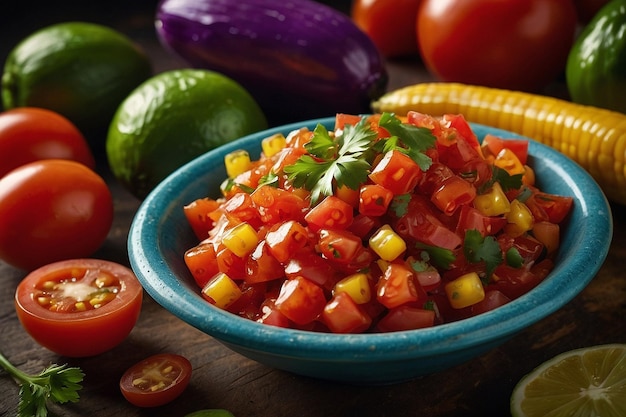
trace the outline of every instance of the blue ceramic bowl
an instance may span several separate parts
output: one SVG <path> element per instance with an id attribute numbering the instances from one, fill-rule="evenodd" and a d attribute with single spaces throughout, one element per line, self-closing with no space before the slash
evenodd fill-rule
<path id="1" fill-rule="evenodd" d="M 285 329 L 256 323 L 214 307 L 201 298 L 199 291 L 183 260 L 184 251 L 196 244 L 196 239 L 183 214 L 183 206 L 199 197 L 219 195 L 219 185 L 226 176 L 223 160 L 224 155 L 236 149 L 247 149 L 255 158 L 260 152 L 260 143 L 263 138 L 277 132 L 286 133 L 302 126 L 315 127 L 318 122 L 332 128 L 334 117 L 288 125 L 248 136 L 201 156 L 177 170 L 161 183 L 142 203 L 131 226 L 128 244 L 131 265 L 148 294 L 174 315 L 218 340 L 234 351 L 268 366 L 317 378 L 360 384 L 386 384 L 404 381 L 452 367 L 485 353 L 506 341 L 517 333 L 561 308 L 579 293 L 595 275 L 607 255 L 612 235 L 612 216 L 607 200 L 595 182 L 583 169 L 559 152 L 535 142 L 530 143 L 530 161 L 544 191 L 575 197 L 573 212 L 563 230 L 562 243 L 553 272 L 537 287 L 527 294 L 493 311 L 471 318 L 426 329 L 383 334 L 337 335 Z M 480 139 L 487 133 L 510 137 L 519 136 L 509 132 L 474 124 L 475 131 Z"/>

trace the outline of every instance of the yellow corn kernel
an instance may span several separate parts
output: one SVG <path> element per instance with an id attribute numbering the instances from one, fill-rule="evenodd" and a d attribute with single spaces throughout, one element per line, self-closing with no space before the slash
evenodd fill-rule
<path id="1" fill-rule="evenodd" d="M 508 223 L 505 227 L 506 233 L 512 236 L 519 236 L 532 228 L 534 223 L 534 218 L 529 208 L 523 203 L 518 200 L 513 200 L 510 206 L 510 210 L 505 216 Z"/>
<path id="2" fill-rule="evenodd" d="M 480 278 L 476 272 L 470 272 L 459 277 L 445 285 L 445 291 L 448 299 L 452 307 L 456 309 L 464 308 L 475 304 L 483 300 L 485 296 L 484 289 Z"/>
<path id="3" fill-rule="evenodd" d="M 533 139 L 562 152 L 585 168 L 602 188 L 610 200 L 626 205 L 626 170 L 625 166 L 626 128 L 626 114 L 591 106 L 587 106 L 556 98 L 536 94 L 455 83 L 437 83 L 413 84 L 387 93 L 371 104 L 376 113 L 389 112 L 404 116 L 411 110 L 433 115 L 454 114 L 463 114 L 468 121 L 511 131 Z"/>
<path id="4" fill-rule="evenodd" d="M 506 213 L 510 211 L 510 203 L 499 183 L 495 182 L 491 188 L 487 193 L 476 196 L 473 201 L 473 206 L 482 214 L 486 216 L 498 216 Z"/>
<path id="5" fill-rule="evenodd" d="M 226 155 L 224 158 L 225 165 L 228 177 L 233 178 L 246 171 L 251 168 L 251 160 L 250 156 L 248 152 L 244 150 L 236 150 Z"/>
<path id="6" fill-rule="evenodd" d="M 356 273 L 344 278 L 335 284 L 333 293 L 335 294 L 343 292 L 348 294 L 356 304 L 363 304 L 369 302 L 371 298 L 371 290 L 368 277 L 365 273 Z"/>
<path id="7" fill-rule="evenodd" d="M 202 294 L 209 302 L 222 309 L 226 309 L 241 297 L 242 293 L 235 281 L 230 278 L 227 274 L 219 272 L 202 288 Z"/>
<path id="8" fill-rule="evenodd" d="M 498 167 L 507 171 L 511 175 L 516 175 L 521 174 L 522 176 L 525 172 L 524 166 L 514 152 L 507 148 L 503 148 L 498 154 L 494 160 L 494 165 Z"/>
<path id="9" fill-rule="evenodd" d="M 249 224 L 244 222 L 239 224 L 226 232 L 221 242 L 236 255 L 241 258 L 254 250 L 259 241 L 256 230 Z"/>
<path id="10" fill-rule="evenodd" d="M 263 152 L 266 157 L 270 157 L 274 155 L 283 149 L 286 145 L 286 139 L 284 135 L 278 132 L 277 134 L 264 138 L 261 143 Z"/>
<path id="11" fill-rule="evenodd" d="M 377 230 L 369 239 L 369 246 L 382 260 L 390 261 L 394 260 L 406 250 L 406 242 L 388 225 L 384 225 Z"/>

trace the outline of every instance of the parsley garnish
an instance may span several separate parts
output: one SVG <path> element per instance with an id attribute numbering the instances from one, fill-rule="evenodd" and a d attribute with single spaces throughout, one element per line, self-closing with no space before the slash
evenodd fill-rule
<path id="1" fill-rule="evenodd" d="M 366 156 L 378 134 L 371 128 L 366 118 L 362 118 L 362 120 L 354 126 L 346 125 L 342 133 L 333 138 L 324 126 L 320 124 L 314 130 L 312 140 L 305 145 L 308 154 L 302 156 L 292 165 L 285 166 L 284 170 L 292 181 L 295 187 L 304 187 L 311 191 L 311 198 L 312 204 L 316 204 L 322 197 L 332 195 L 334 185 L 347 187 L 356 190 L 366 180 L 371 166 Z"/>
<path id="2" fill-rule="evenodd" d="M 400 218 L 408 213 L 408 206 L 411 199 L 411 194 L 403 194 L 394 196 L 392 200 L 390 205 L 390 209 L 392 210 L 396 217 Z"/>
<path id="3" fill-rule="evenodd" d="M 439 267 L 445 269 L 450 269 L 450 264 L 456 260 L 456 256 L 455 256 L 453 251 L 451 250 L 439 247 L 425 244 L 418 241 L 414 246 L 418 249 L 422 249 L 428 256 L 426 260 Z"/>
<path id="4" fill-rule="evenodd" d="M 273 172 L 271 172 L 259 178 L 259 184 L 258 182 L 257 188 L 263 185 L 268 185 L 274 187 L 279 187 L 279 179 L 278 175 Z"/>
<path id="5" fill-rule="evenodd" d="M 383 141 L 381 147 L 383 152 L 394 149 L 398 150 L 406 154 L 414 160 L 420 167 L 422 171 L 428 170 L 432 163 L 432 159 L 423 152 L 433 147 L 436 141 L 435 137 L 429 129 L 412 125 L 407 123 L 402 123 L 400 119 L 389 113 L 382 113 L 379 121 L 379 125 L 387 130 L 393 136 Z"/>
<path id="6" fill-rule="evenodd" d="M 500 168 L 496 166 L 493 166 L 492 176 L 491 179 L 481 186 L 478 190 L 479 193 L 483 193 L 487 190 L 496 182 L 500 183 L 501 187 L 504 192 L 511 190 L 516 190 L 522 187 L 523 183 L 522 182 L 523 174 L 519 174 L 511 175 L 504 169 Z"/>
<path id="7" fill-rule="evenodd" d="M 355 125 L 345 125 L 343 131 L 336 136 L 332 136 L 323 125 L 319 125 L 315 128 L 311 141 L 305 145 L 308 154 L 302 156 L 293 164 L 285 167 L 284 171 L 289 177 L 295 187 L 303 187 L 310 191 L 312 205 L 316 204 L 324 196 L 332 195 L 335 186 L 345 186 L 356 191 L 366 181 L 376 152 L 382 153 L 396 149 L 408 155 L 425 171 L 430 167 L 432 159 L 422 152 L 434 146 L 436 139 L 428 129 L 418 127 L 402 122 L 391 113 L 383 113 L 379 120 L 379 125 L 387 130 L 392 136 L 379 141 L 377 132 L 372 129 L 368 118 L 364 117 Z"/>
<path id="8" fill-rule="evenodd" d="M 496 239 L 492 236 L 483 237 L 478 230 L 467 230 L 465 235 L 464 244 L 464 254 L 469 262 L 476 263 L 484 261 L 486 265 L 487 276 L 490 277 L 497 266 L 503 262 L 503 258 L 502 251 Z"/>
<path id="9" fill-rule="evenodd" d="M 47 404 L 48 400 L 61 404 L 68 402 L 77 402 L 79 399 L 78 391 L 83 387 L 79 384 L 83 381 L 84 373 L 78 368 L 54 364 L 46 368 L 37 375 L 29 375 L 20 370 L 13 365 L 0 353 L 0 366 L 17 381 L 20 386 L 20 399 L 18 407 L 18 417 L 44 417 L 48 415 Z"/>

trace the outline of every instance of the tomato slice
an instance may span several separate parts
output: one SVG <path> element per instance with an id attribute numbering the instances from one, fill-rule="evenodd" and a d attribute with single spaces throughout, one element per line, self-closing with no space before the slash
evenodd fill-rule
<path id="1" fill-rule="evenodd" d="M 149 357 L 130 367 L 122 376 L 119 383 L 122 394 L 132 404 L 139 407 L 154 407 L 163 405 L 170 402 L 182 394 L 188 385 L 192 374 L 192 366 L 188 359 L 180 355 L 169 353 L 161 353 Z"/>
<path id="2" fill-rule="evenodd" d="M 97 355 L 113 348 L 123 341 L 135 325 L 140 313 L 143 294 L 142 287 L 131 270 L 124 266 L 113 262 L 96 259 L 74 259 L 49 264 L 33 271 L 25 277 L 17 287 L 15 301 L 17 316 L 27 332 L 41 345 L 61 355 L 72 357 L 83 357 Z"/>

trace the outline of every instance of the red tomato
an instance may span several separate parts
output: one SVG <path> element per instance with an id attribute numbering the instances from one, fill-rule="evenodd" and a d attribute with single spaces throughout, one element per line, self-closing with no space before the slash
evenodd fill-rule
<path id="1" fill-rule="evenodd" d="M 392 309 L 381 319 L 377 325 L 377 330 L 384 332 L 400 331 L 431 327 L 435 324 L 435 313 L 433 310 L 429 310 L 408 305 L 403 305 Z"/>
<path id="2" fill-rule="evenodd" d="M 327 196 L 317 205 L 310 210 L 305 216 L 305 220 L 312 231 L 317 231 L 321 229 L 328 228 L 345 229 L 351 225 L 353 220 L 353 207 L 339 198 L 334 196 Z"/>
<path id="3" fill-rule="evenodd" d="M 0 173 L 0 177 L 4 176 L 11 170 L 27 163 L 43 159 L 68 159 L 82 163 L 92 169 L 95 169 L 95 161 L 88 144 L 80 131 L 70 121 L 60 114 L 46 109 L 22 107 L 0 113 Z"/>
<path id="4" fill-rule="evenodd" d="M 39 344 L 61 355 L 72 357 L 94 356 L 109 350 L 121 343 L 128 335 L 135 325 L 140 313 L 143 294 L 142 287 L 131 270 L 117 263 L 95 259 L 73 259 L 49 264 L 33 271 L 25 277 L 17 287 L 15 301 L 17 316 L 25 329 Z"/>
<path id="5" fill-rule="evenodd" d="M 367 34 L 385 57 L 391 57 L 414 54 L 418 52 L 417 42 L 415 36 L 415 18 L 421 0 L 355 0 L 352 6 L 351 15 L 356 25 Z"/>
<path id="6" fill-rule="evenodd" d="M 353 300 L 347 293 L 341 292 L 333 297 L 327 304 L 324 309 L 321 318 L 325 325 L 334 333 L 360 333 L 368 329 L 372 322 L 371 317 L 357 304 Z"/>
<path id="7" fill-rule="evenodd" d="M 418 11 L 416 26 L 418 43 L 425 64 L 440 80 L 518 90 L 533 91 L 541 89 L 564 71 L 566 60 L 575 36 L 577 17 L 573 2 L 569 0 L 531 0 L 525 1 L 491 0 L 423 0 Z"/>
<path id="8" fill-rule="evenodd" d="M 321 287 L 303 277 L 298 277 L 284 282 L 279 295 L 275 302 L 277 309 L 290 320 L 297 324 L 302 325 L 310 323 L 316 319 L 322 312 L 326 303 L 325 295 Z"/>
<path id="9" fill-rule="evenodd" d="M 188 359 L 180 355 L 169 353 L 163 353 L 154 355 L 143 360 L 130 367 L 122 376 L 119 383 L 122 394 L 132 404 L 139 407 L 154 407 L 163 405 L 170 402 L 182 394 L 188 385 L 192 375 L 192 366 Z"/>
<path id="10" fill-rule="evenodd" d="M 396 150 L 386 152 L 382 159 L 378 162 L 368 177 L 376 184 L 389 190 L 395 195 L 404 194 L 412 191 L 419 181 L 422 176 L 422 172 L 418 164 L 405 154 Z"/>
<path id="11" fill-rule="evenodd" d="M 111 193 L 103 179 L 93 171 L 82 164 L 73 161 L 52 159 L 33 162 L 19 167 L 0 179 L 0 259 L 21 269 L 30 270 L 58 260 L 91 256 L 99 248 L 106 238 L 113 221 L 113 205 Z"/>

